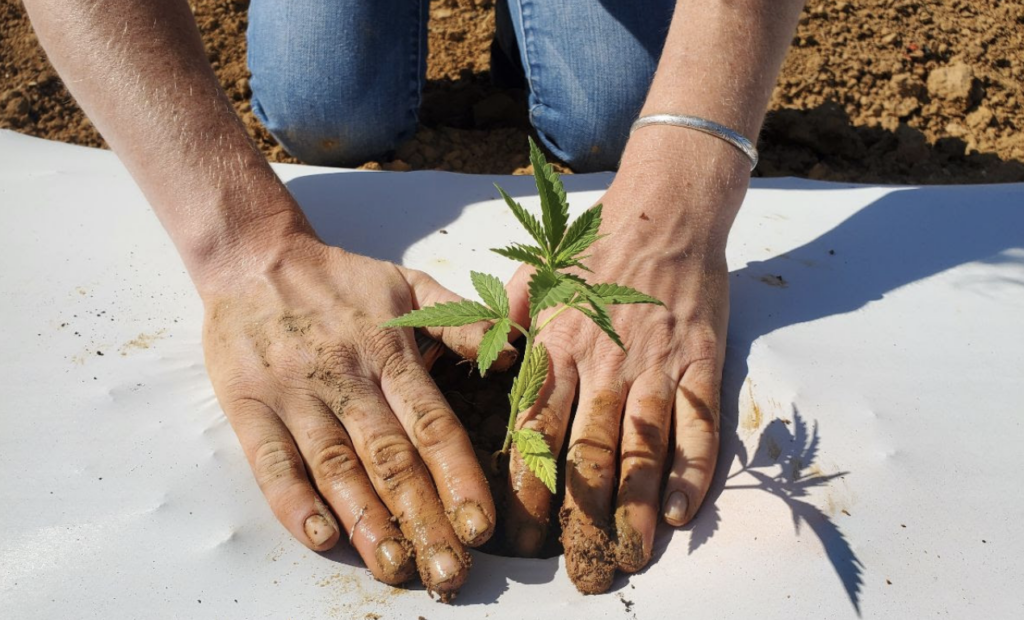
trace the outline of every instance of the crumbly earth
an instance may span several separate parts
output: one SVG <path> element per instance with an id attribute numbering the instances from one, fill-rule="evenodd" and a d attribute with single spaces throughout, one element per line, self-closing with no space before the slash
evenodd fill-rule
<path id="1" fill-rule="evenodd" d="M 809 0 L 781 75 L 760 142 L 762 161 L 757 176 L 791 175 L 842 181 L 916 183 L 1024 182 L 1024 0 Z M 365 163 L 365 168 L 450 170 L 473 173 L 520 173 L 528 171 L 524 146 L 529 129 L 523 92 L 491 85 L 489 48 L 494 27 L 493 0 L 432 0 L 427 83 L 418 134 L 385 160 Z M 0 126 L 37 136 L 91 146 L 103 146 L 102 139 L 74 103 L 38 45 L 19 0 L 0 0 Z M 246 0 L 191 0 L 212 64 L 253 137 L 272 161 L 294 161 L 262 128 L 251 112 L 245 54 Z"/>

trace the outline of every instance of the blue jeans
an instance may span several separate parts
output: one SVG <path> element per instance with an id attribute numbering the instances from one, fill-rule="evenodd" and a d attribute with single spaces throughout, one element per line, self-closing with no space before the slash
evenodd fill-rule
<path id="1" fill-rule="evenodd" d="M 414 135 L 426 69 L 428 0 L 251 0 L 248 39 L 253 111 L 286 150 L 308 164 L 347 165 L 377 158 Z M 529 90 L 529 117 L 541 140 L 554 154 L 579 172 L 616 169 L 630 128 L 644 101 L 665 39 L 675 0 L 497 0 L 496 64 L 520 74 Z"/>

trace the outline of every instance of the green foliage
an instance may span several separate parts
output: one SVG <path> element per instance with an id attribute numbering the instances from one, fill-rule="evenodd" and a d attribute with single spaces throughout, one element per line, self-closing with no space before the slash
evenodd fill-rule
<path id="1" fill-rule="evenodd" d="M 567 197 L 561 179 L 557 173 L 547 161 L 537 144 L 530 138 L 530 161 L 534 169 L 534 174 L 542 209 L 542 218 L 550 252 L 554 254 L 562 239 L 568 219 L 568 208 Z"/>
<path id="2" fill-rule="evenodd" d="M 482 377 L 497 358 L 507 341 L 508 336 L 511 329 L 511 321 L 507 318 L 503 318 L 499 320 L 487 331 L 482 339 L 478 349 L 477 363 Z"/>
<path id="3" fill-rule="evenodd" d="M 483 320 L 489 320 L 502 318 L 498 314 L 489 308 L 475 301 L 465 300 L 464 301 L 443 303 L 416 310 L 386 322 L 382 327 L 420 327 L 443 326 L 461 326 L 471 324 Z"/>
<path id="4" fill-rule="evenodd" d="M 531 350 L 530 354 L 524 359 L 520 374 L 514 379 L 509 399 L 517 414 L 530 408 L 536 401 L 547 378 L 549 367 L 549 358 L 547 350 L 542 343 L 538 343 Z"/>
<path id="5" fill-rule="evenodd" d="M 665 306 L 660 300 L 642 293 L 632 288 L 616 284 L 605 283 L 607 284 L 597 284 L 590 287 L 591 292 L 606 304 L 635 304 L 640 303 L 653 304 Z"/>
<path id="6" fill-rule="evenodd" d="M 485 304 L 499 316 L 505 318 L 509 317 L 509 301 L 503 283 L 497 277 L 477 272 L 471 272 L 471 279 L 475 289 Z"/>
<path id="7" fill-rule="evenodd" d="M 540 268 L 546 266 L 544 250 L 535 246 L 519 244 L 514 244 L 504 248 L 495 248 L 491 250 L 496 253 L 510 259 Z"/>
<path id="8" fill-rule="evenodd" d="M 545 325 L 563 311 L 573 309 L 588 317 L 621 348 L 624 344 L 614 328 L 608 309 L 608 305 L 644 303 L 663 305 L 659 300 L 629 287 L 611 283 L 591 284 L 577 274 L 563 271 L 574 268 L 589 272 L 582 254 L 601 238 L 602 208 L 600 204 L 590 208 L 570 224 L 566 193 L 560 178 L 531 138 L 530 157 L 541 206 L 540 220 L 514 200 L 500 187 L 496 186 L 503 200 L 537 245 L 515 243 L 503 248 L 494 248 L 493 252 L 537 269 L 529 281 L 530 328 L 526 329 L 511 320 L 509 299 L 500 279 L 487 274 L 471 272 L 473 286 L 483 302 L 467 301 L 444 303 L 414 311 L 385 323 L 383 327 L 461 326 L 484 320 L 494 322 L 485 334 L 478 349 L 477 364 L 483 376 L 501 353 L 513 326 L 526 336 L 526 354 L 509 396 L 510 414 L 503 453 L 514 444 L 531 471 L 554 493 L 557 473 L 555 457 L 541 433 L 528 429 L 514 430 L 517 416 L 535 404 L 549 374 L 550 358 L 548 351 L 536 338 Z M 539 313 L 550 308 L 555 310 L 543 321 L 539 321 Z"/>
<path id="9" fill-rule="evenodd" d="M 536 317 L 542 310 L 567 302 L 576 292 L 576 286 L 573 281 L 558 273 L 548 268 L 541 268 L 533 275 L 529 283 L 530 301 L 530 317 Z"/>
<path id="10" fill-rule="evenodd" d="M 556 486 L 557 471 L 556 460 L 542 434 L 534 430 L 524 428 L 511 433 L 513 441 L 528 468 L 536 475 L 552 494 L 556 493 Z"/>
<path id="11" fill-rule="evenodd" d="M 540 222 L 522 206 L 516 202 L 499 186 L 496 183 L 495 186 L 504 200 L 520 223 L 540 246 L 545 248 L 545 258 L 550 254 L 549 247 L 544 229 Z"/>

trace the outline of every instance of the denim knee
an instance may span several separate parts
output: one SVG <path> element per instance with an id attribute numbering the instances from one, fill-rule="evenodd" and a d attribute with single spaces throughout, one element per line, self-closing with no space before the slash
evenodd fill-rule
<path id="1" fill-rule="evenodd" d="M 337 166 L 356 165 L 376 158 L 395 149 L 399 144 L 413 135 L 417 126 L 418 97 L 404 101 L 394 95 L 386 106 L 379 100 L 368 106 L 365 98 L 350 97 L 344 92 L 315 94 L 298 105 L 294 92 L 286 88 L 277 89 L 269 80 L 256 80 L 254 75 L 252 104 L 254 113 L 280 144 L 292 155 L 308 164 Z"/>
<path id="2" fill-rule="evenodd" d="M 551 151 L 578 172 L 616 169 L 628 137 L 629 127 L 639 113 L 648 92 L 663 47 L 675 0 L 567 0 L 563 2 L 543 2 L 536 0 L 502 0 L 498 41 L 506 55 L 518 55 L 529 90 L 531 120 L 541 139 Z M 511 26 L 514 37 L 506 31 Z M 509 50 L 514 42 L 517 49 Z"/>
<path id="3" fill-rule="evenodd" d="M 252 0 L 249 7 L 248 50 L 254 113 L 288 152 L 308 163 L 326 165 L 351 165 L 381 156 L 414 134 L 426 66 L 426 24 L 429 0 L 287 0 Z"/>

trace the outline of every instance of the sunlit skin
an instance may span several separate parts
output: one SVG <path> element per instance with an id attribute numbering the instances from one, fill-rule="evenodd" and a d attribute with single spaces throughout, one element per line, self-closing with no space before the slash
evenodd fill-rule
<path id="1" fill-rule="evenodd" d="M 274 514 L 299 542 L 321 552 L 348 538 L 376 578 L 393 584 L 417 572 L 428 588 L 448 601 L 466 581 L 470 565 L 465 547 L 483 543 L 494 532 L 495 508 L 466 435 L 430 379 L 410 331 L 379 329 L 382 322 L 425 304 L 458 298 L 424 274 L 328 247 L 315 236 L 298 206 L 248 137 L 209 65 L 194 21 L 185 0 L 23 0 L 41 42 L 68 88 L 134 177 L 174 242 L 206 307 L 204 345 L 210 379 Z M 629 553 L 605 550 L 602 556 L 619 558 L 589 579 L 570 563 L 570 577 L 588 593 L 607 588 L 615 569 L 636 570 L 648 562 L 657 518 L 679 526 L 693 518 L 709 486 L 718 446 L 718 397 L 729 305 L 724 251 L 728 232 L 746 191 L 750 164 L 737 150 L 716 138 L 674 127 L 647 127 L 630 138 L 617 176 L 604 197 L 604 232 L 614 233 L 594 246 L 593 281 L 625 283 L 665 301 L 666 306 L 627 306 L 613 309 L 612 318 L 627 347 L 625 354 L 584 318 L 565 314 L 541 335 L 552 361 L 550 385 L 520 423 L 543 432 L 554 450 L 570 442 L 567 502 L 583 524 L 564 537 L 569 557 L 591 557 L 586 537 L 596 529 L 610 532 L 608 548 L 630 540 Z M 798 0 L 715 0 L 679 3 L 643 114 L 674 113 L 703 116 L 755 138 L 802 3 Z M 512 459 L 509 530 L 522 554 L 535 553 L 546 530 L 550 493 Z M 486 325 L 428 331 L 430 335 L 472 359 Z M 525 326 L 528 270 L 521 270 L 508 286 L 514 317 Z M 581 406 L 570 429 L 568 411 L 578 388 Z M 658 480 L 665 465 L 669 471 L 666 484 L 630 483 L 633 479 Z"/>

